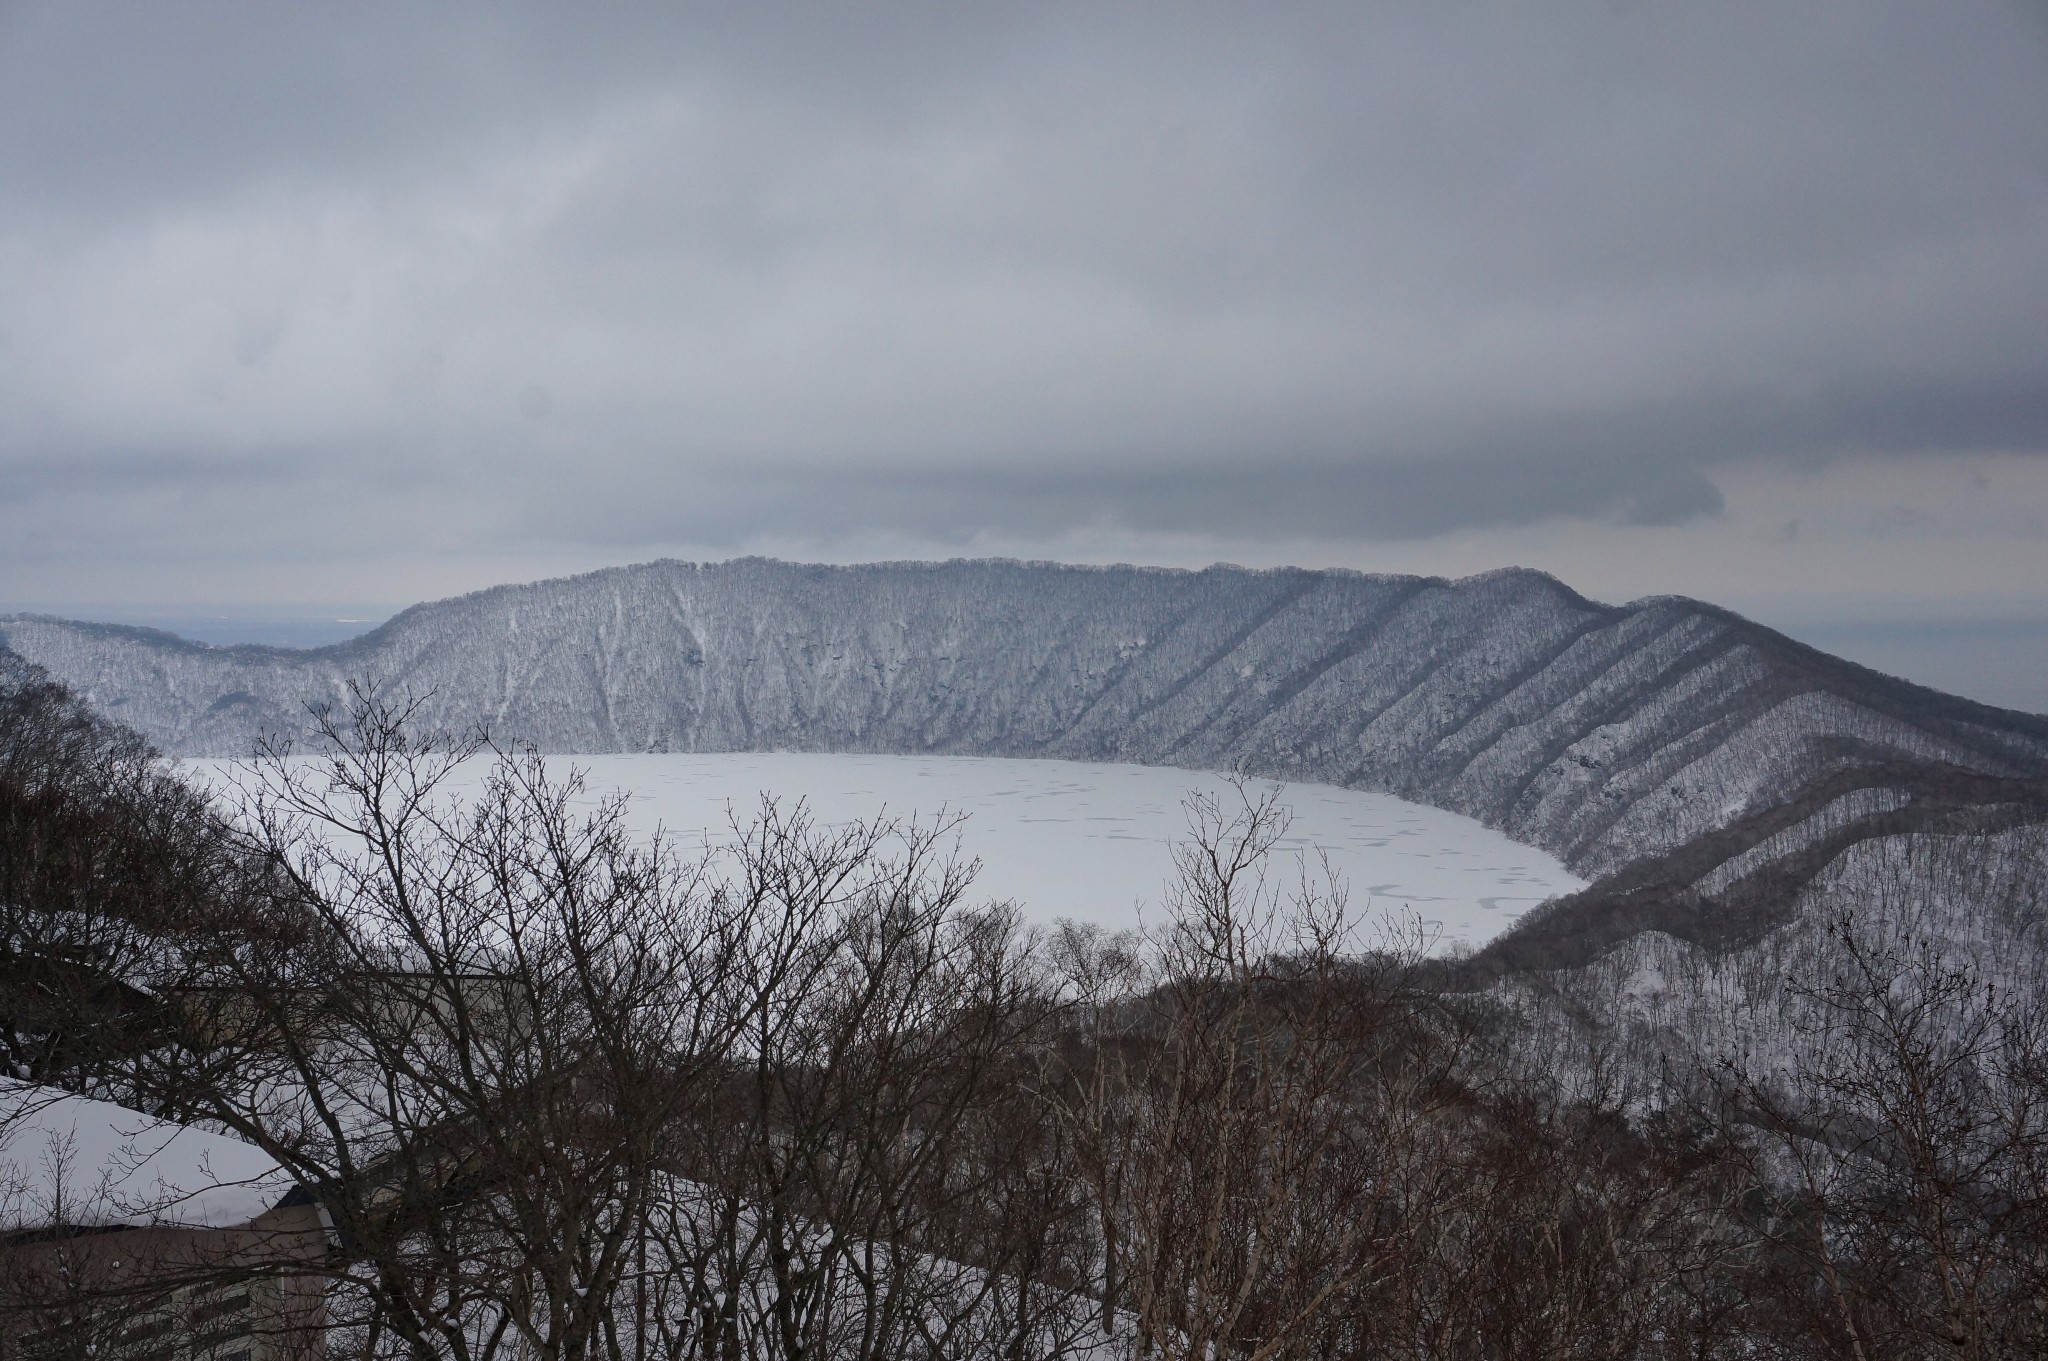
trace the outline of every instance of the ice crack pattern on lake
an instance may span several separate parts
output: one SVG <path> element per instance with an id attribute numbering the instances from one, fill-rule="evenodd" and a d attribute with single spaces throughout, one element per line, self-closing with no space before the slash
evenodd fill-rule
<path id="1" fill-rule="evenodd" d="M 788 807 L 801 798 L 819 822 L 833 827 L 883 814 L 929 819 L 941 812 L 965 815 L 959 831 L 961 852 L 983 862 L 969 901 L 1014 900 L 1028 921 L 1047 924 L 1065 917 L 1119 930 L 1162 919 L 1163 887 L 1172 873 L 1171 846 L 1190 837 L 1184 802 L 1192 792 L 1207 792 L 1227 810 L 1240 804 L 1225 775 L 1171 767 L 978 757 L 736 753 L 548 756 L 551 774 L 586 773 L 586 807 L 613 793 L 627 794 L 627 823 L 642 834 L 662 828 L 684 849 L 731 840 L 728 809 L 744 823 L 756 815 L 764 792 Z M 1553 857 L 1466 817 L 1383 794 L 1309 783 L 1278 785 L 1292 820 L 1269 877 L 1290 886 L 1304 857 L 1315 870 L 1319 853 L 1348 888 L 1353 911 L 1363 918 L 1420 919 L 1442 947 L 1485 944 L 1538 902 L 1585 886 Z M 209 780 L 232 780 L 232 761 L 192 761 L 186 765 Z M 474 794 L 484 770 L 472 762 L 451 781 L 455 792 Z"/>
<path id="2" fill-rule="evenodd" d="M 1190 836 L 1183 802 L 1192 791 L 1207 792 L 1231 808 L 1237 799 L 1225 776 L 1178 768 L 1020 759 L 791 753 L 598 755 L 548 758 L 584 769 L 592 795 L 620 791 L 630 794 L 629 821 L 643 831 L 659 825 L 691 844 L 727 833 L 727 803 L 742 819 L 752 816 L 764 791 L 788 803 L 802 797 L 818 820 L 834 826 L 881 813 L 928 818 L 942 810 L 967 815 L 960 834 L 962 852 L 983 861 L 973 897 L 1015 900 L 1029 921 L 1048 922 L 1065 917 L 1121 929 L 1159 918 L 1163 887 L 1172 872 L 1170 846 Z M 1553 857 L 1462 816 L 1381 794 L 1308 783 L 1286 783 L 1279 798 L 1294 816 L 1273 868 L 1282 882 L 1292 882 L 1300 858 L 1322 852 L 1349 889 L 1354 910 L 1400 914 L 1411 911 L 1432 927 L 1442 943 L 1483 944 L 1541 901 L 1585 886 Z"/>

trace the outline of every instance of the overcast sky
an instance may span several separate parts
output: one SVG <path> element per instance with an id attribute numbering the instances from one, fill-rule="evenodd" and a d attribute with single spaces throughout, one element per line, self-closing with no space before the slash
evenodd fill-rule
<path id="1" fill-rule="evenodd" d="M 1609 600 L 1675 590 L 1814 625 L 2048 618 L 2048 17 L 2039 0 L 1473 3 L 605 5 L 0 3 L 0 605 L 92 613 L 401 604 L 492 583 L 663 556 L 858 558 L 996 553 L 1093 561 L 1296 563 L 1452 573 L 1525 562 Z"/>

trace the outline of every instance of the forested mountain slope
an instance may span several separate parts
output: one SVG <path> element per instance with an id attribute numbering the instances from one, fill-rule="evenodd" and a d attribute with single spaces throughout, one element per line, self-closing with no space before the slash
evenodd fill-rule
<path id="1" fill-rule="evenodd" d="M 751 559 L 711 565 L 664 562 L 488 591 L 414 607 L 363 639 L 314 651 L 198 645 L 151 631 L 27 616 L 0 618 L 0 640 L 174 754 L 244 755 L 261 734 L 301 730 L 307 704 L 336 697 L 350 677 L 370 676 L 432 694 L 430 720 L 564 752 L 771 750 L 949 753 L 1165 763 L 1375 788 L 1468 814 L 1551 851 L 1601 884 L 1666 910 L 1677 892 L 1695 913 L 1813 871 L 1858 836 L 2031 818 L 2048 771 L 2048 720 L 1951 698 L 1829 657 L 1715 607 L 1676 597 L 1601 606 L 1537 571 L 1511 570 L 1456 581 L 1299 570 L 1087 568 L 995 561 L 819 567 Z"/>

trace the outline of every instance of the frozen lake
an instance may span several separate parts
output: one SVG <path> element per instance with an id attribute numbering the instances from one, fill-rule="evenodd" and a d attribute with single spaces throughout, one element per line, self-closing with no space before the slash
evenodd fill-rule
<path id="1" fill-rule="evenodd" d="M 1182 802 L 1192 790 L 1209 792 L 1230 808 L 1236 796 L 1221 775 L 1175 768 L 991 758 L 800 754 L 632 754 L 550 756 L 550 767 L 585 770 L 592 799 L 615 790 L 629 794 L 628 822 L 643 831 L 661 827 L 690 845 L 728 835 L 728 809 L 747 819 L 765 791 L 786 803 L 803 798 L 818 819 L 831 825 L 878 814 L 929 817 L 942 811 L 967 815 L 960 831 L 962 852 L 983 861 L 973 898 L 1015 900 L 1030 921 L 1067 917 L 1121 929 L 1157 915 L 1173 843 L 1189 838 Z M 1281 784 L 1281 801 L 1294 815 L 1274 870 L 1284 881 L 1295 874 L 1294 857 L 1321 851 L 1349 889 L 1354 911 L 1419 916 L 1439 935 L 1440 944 L 1482 945 L 1543 899 L 1585 886 L 1553 857 L 1461 816 L 1388 796 L 1308 783 Z M 218 777 L 227 762 L 191 762 Z"/>

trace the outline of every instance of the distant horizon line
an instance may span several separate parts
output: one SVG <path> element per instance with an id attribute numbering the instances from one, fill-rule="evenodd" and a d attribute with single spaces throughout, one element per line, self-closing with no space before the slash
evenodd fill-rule
<path id="1" fill-rule="evenodd" d="M 1462 583 L 1515 572 L 1541 576 L 1594 603 L 1624 605 L 1661 598 L 1679 598 L 1716 606 L 1759 619 L 1777 617 L 1836 627 L 1887 627 L 1908 622 L 1924 625 L 2017 622 L 2048 617 L 2048 594 L 2017 597 L 1984 592 L 1933 599 L 1889 596 L 1835 597 L 1825 601 L 1781 595 L 1738 593 L 1729 598 L 1656 590 L 1611 602 L 1589 595 L 1553 570 L 1513 562 L 1458 575 L 1421 571 L 1370 571 L 1354 567 L 1289 564 L 1255 566 L 1219 559 L 1199 567 L 1123 560 L 1109 563 L 997 554 L 922 558 L 886 557 L 840 562 L 747 553 L 716 560 L 663 556 L 494 581 L 480 586 L 398 600 L 345 599 L 169 602 L 164 601 L 39 599 L 17 603 L 0 599 L 0 617 L 34 615 L 84 623 L 122 624 L 143 620 L 240 624 L 380 624 L 407 610 L 503 589 L 526 587 L 669 565 L 711 569 L 751 563 L 820 570 L 989 564 L 1085 571 L 1125 570 L 1195 575 L 1208 571 L 1283 572 L 1406 578 Z"/>

